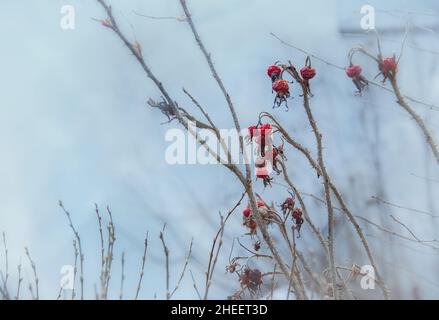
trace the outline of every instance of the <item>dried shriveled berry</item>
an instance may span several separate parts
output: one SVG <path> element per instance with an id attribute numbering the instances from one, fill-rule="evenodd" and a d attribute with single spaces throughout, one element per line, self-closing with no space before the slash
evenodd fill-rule
<path id="1" fill-rule="evenodd" d="M 240 275 L 240 282 L 242 286 L 246 286 L 249 290 L 253 292 L 257 291 L 262 284 L 263 283 L 262 278 L 262 272 L 257 269 L 253 269 L 246 267 Z"/>
<path id="2" fill-rule="evenodd" d="M 278 95 L 279 96 L 284 96 L 288 94 L 289 94 L 289 84 L 287 80 L 281 79 L 279 79 L 275 81 L 272 86 L 273 91 L 275 91 Z"/>
<path id="3" fill-rule="evenodd" d="M 300 71 L 301 76 L 304 80 L 308 81 L 315 77 L 316 73 L 316 70 L 313 68 L 309 66 L 304 66 Z"/>

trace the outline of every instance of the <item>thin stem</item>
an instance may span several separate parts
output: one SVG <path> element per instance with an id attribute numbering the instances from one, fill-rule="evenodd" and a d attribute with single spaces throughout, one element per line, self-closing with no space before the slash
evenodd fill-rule
<path id="1" fill-rule="evenodd" d="M 144 244 L 144 248 L 142 257 L 141 268 L 135 296 L 134 300 L 137 300 L 140 292 L 142 281 L 143 280 L 145 264 L 147 251 L 148 245 L 148 232 L 145 237 Z"/>

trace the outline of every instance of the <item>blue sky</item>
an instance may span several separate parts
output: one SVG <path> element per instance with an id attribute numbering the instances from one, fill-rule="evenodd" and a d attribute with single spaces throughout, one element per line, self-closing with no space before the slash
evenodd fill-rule
<path id="1" fill-rule="evenodd" d="M 0 14 L 1 72 L 0 143 L 2 147 L 0 167 L 0 228 L 7 234 L 13 269 L 24 254 L 23 246 L 29 246 L 41 275 L 41 288 L 44 298 L 56 296 L 60 266 L 72 263 L 71 235 L 67 222 L 56 203 L 61 199 L 70 211 L 87 247 L 88 292 L 92 294 L 92 283 L 97 282 L 98 235 L 93 208 L 95 202 L 103 208 L 108 204 L 112 209 L 119 233 L 117 251 L 126 250 L 128 272 L 127 291 L 134 285 L 140 262 L 144 234 L 148 229 L 150 237 L 150 253 L 142 298 L 163 297 L 164 276 L 163 261 L 158 233 L 163 223 L 167 222 L 175 280 L 191 238 L 195 238 L 193 267 L 198 280 L 207 261 L 208 248 L 218 222 L 218 212 L 226 212 L 240 196 L 242 190 L 235 178 L 219 166 L 169 166 L 164 162 L 166 126 L 158 125 L 165 120 L 162 115 L 146 106 L 148 97 L 159 98 L 159 93 L 117 38 L 91 18 L 104 18 L 104 13 L 95 1 L 21 0 L 3 2 Z M 344 37 L 339 33 L 340 27 L 359 24 L 361 1 L 208 1 L 194 0 L 188 2 L 199 31 L 237 107 L 243 126 L 254 123 L 259 112 L 270 109 L 273 98 L 265 71 L 266 66 L 278 60 L 303 64 L 306 56 L 282 45 L 268 34 L 273 32 L 290 42 L 339 65 L 346 65 L 348 49 L 360 43 L 373 46 L 372 36 Z M 390 210 L 366 205 L 379 184 L 373 162 L 378 158 L 382 166 L 381 183 L 391 201 L 431 212 L 437 207 L 437 184 L 429 184 L 413 175 L 439 178 L 437 168 L 425 149 L 422 138 L 408 116 L 395 104 L 393 96 L 373 88 L 361 98 L 353 96 L 354 88 L 342 72 L 315 61 L 318 75 L 313 84 L 313 107 L 325 140 L 328 168 L 342 190 L 351 191 L 345 198 L 363 214 L 374 217 Z M 231 120 L 220 92 L 216 86 L 186 24 L 171 20 L 152 20 L 137 16 L 133 11 L 156 16 L 182 16 L 177 0 L 153 1 L 109 0 L 125 33 L 142 44 L 146 61 L 180 104 L 190 108 L 190 103 L 181 90 L 184 86 L 201 101 L 221 128 L 230 128 Z M 439 79 L 436 54 L 407 48 L 401 66 L 400 83 L 406 94 L 437 104 Z M 273 112 L 300 141 L 312 148 L 312 136 L 296 94 L 290 113 L 279 109 Z M 418 26 L 409 41 L 428 50 L 439 50 L 438 34 L 418 27 L 429 26 L 438 18 L 411 14 L 412 19 Z M 301 157 L 291 152 L 288 156 L 291 173 L 304 191 L 319 194 L 320 189 L 310 177 L 312 173 Z M 417 12 L 438 12 L 437 2 L 387 1 L 370 1 L 379 10 L 399 10 Z M 60 9 L 67 3 L 76 8 L 76 30 L 67 31 L 60 28 Z M 413 219 L 408 213 L 396 211 L 405 219 L 410 219 L 413 228 L 430 238 L 435 236 L 427 218 Z M 408 16 L 396 17 L 384 12 L 377 12 L 377 26 L 404 26 Z M 438 113 L 414 104 L 436 133 L 439 125 Z M 401 35 L 387 35 L 384 49 L 390 54 L 399 51 Z M 273 201 L 281 201 L 286 191 L 280 188 L 264 191 L 260 187 L 259 192 Z M 426 256 L 418 252 L 400 256 L 396 262 L 411 270 L 417 268 L 416 263 L 407 265 L 407 259 Z M 242 233 L 239 214 L 230 221 L 229 237 Z M 183 282 L 179 297 L 186 298 L 194 296 L 189 277 Z M 428 296 L 438 292 L 437 287 L 427 285 L 422 293 Z M 374 65 L 362 60 L 371 78 L 375 75 Z M 221 279 L 228 254 L 224 254 L 217 275 Z M 220 289 L 212 291 L 213 297 L 223 297 L 228 293 Z M 379 127 L 378 141 L 373 137 L 377 122 Z M 317 218 L 320 227 L 324 229 L 324 219 Z M 304 242 L 304 250 L 311 248 L 313 244 Z M 339 259 L 345 261 L 345 253 L 341 251 Z"/>

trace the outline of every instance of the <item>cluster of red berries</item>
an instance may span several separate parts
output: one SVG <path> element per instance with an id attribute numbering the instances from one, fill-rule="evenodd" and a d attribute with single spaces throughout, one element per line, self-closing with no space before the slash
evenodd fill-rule
<path id="1" fill-rule="evenodd" d="M 267 74 L 270 78 L 272 82 L 272 89 L 276 94 L 273 108 L 274 107 L 279 107 L 284 101 L 287 108 L 288 108 L 286 99 L 290 98 L 289 84 L 287 80 L 282 79 L 282 70 L 279 66 L 275 65 L 270 65 L 267 70 Z"/>
<path id="2" fill-rule="evenodd" d="M 295 206 L 295 201 L 293 197 L 287 197 L 283 203 L 281 205 L 281 209 L 284 216 L 291 214 L 292 217 L 294 221 L 296 230 L 298 231 L 298 235 L 300 236 L 300 231 L 301 227 L 304 222 L 302 210 L 300 208 L 296 207 Z"/>
<path id="3" fill-rule="evenodd" d="M 243 225 L 247 227 L 249 230 L 250 235 L 254 235 L 256 234 L 257 226 L 256 220 L 254 218 L 253 212 L 251 208 L 248 206 L 243 212 Z M 265 203 L 263 201 L 259 200 L 257 203 L 258 208 L 262 208 L 266 207 Z"/>
<path id="4" fill-rule="evenodd" d="M 270 65 L 267 70 L 267 74 L 270 78 L 272 82 L 272 89 L 276 94 L 273 108 L 278 107 L 283 103 L 285 103 L 286 109 L 288 109 L 287 99 L 291 96 L 290 91 L 289 82 L 281 77 L 283 72 L 279 66 L 275 65 Z M 310 88 L 309 81 L 314 78 L 316 74 L 316 70 L 311 67 L 310 57 L 307 57 L 306 64 L 300 71 L 301 76 L 304 84 L 307 89 L 307 94 L 311 94 Z"/>
<path id="5" fill-rule="evenodd" d="M 346 68 L 346 73 L 348 77 L 352 79 L 357 89 L 360 95 L 363 89 L 368 85 L 368 81 L 362 74 L 362 69 L 360 65 L 351 63 L 349 67 Z M 389 57 L 385 58 L 380 61 L 378 66 L 380 71 L 375 78 L 379 76 L 379 75 L 383 75 L 383 83 L 390 77 L 396 76 L 397 71 L 398 63 L 394 55 L 393 57 Z"/>

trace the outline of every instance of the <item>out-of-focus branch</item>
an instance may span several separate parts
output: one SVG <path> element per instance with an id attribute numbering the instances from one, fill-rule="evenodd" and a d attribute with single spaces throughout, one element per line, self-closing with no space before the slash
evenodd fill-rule
<path id="1" fill-rule="evenodd" d="M 35 295 L 34 299 L 37 300 L 39 300 L 39 280 L 35 262 L 34 261 L 31 256 L 28 248 L 26 246 L 25 248 L 25 253 L 31 266 L 32 272 L 33 272 L 35 288 Z M 30 287 L 31 289 L 31 286 Z"/>
<path id="2" fill-rule="evenodd" d="M 225 218 L 221 216 L 221 220 L 220 227 L 213 240 L 212 245 L 209 256 L 209 260 L 208 267 L 206 273 L 205 287 L 204 298 L 206 300 L 208 296 L 209 290 L 211 284 L 211 280 L 213 276 L 213 273 L 215 269 L 217 258 L 214 258 L 214 252 L 216 247 L 216 252 L 215 257 L 218 257 L 220 250 L 222 246 L 222 238 L 224 231 L 225 224 L 233 213 L 241 203 L 246 193 L 244 192 L 238 201 L 231 210 L 230 209 Z M 219 242 L 217 247 L 218 238 Z"/>
<path id="3" fill-rule="evenodd" d="M 139 278 L 135 295 L 134 300 L 137 300 L 139 295 L 143 278 L 144 274 L 145 264 L 147 251 L 148 245 L 148 232 L 145 237 L 144 244 L 144 248 L 142 257 L 141 268 L 139 275 Z"/>
<path id="4" fill-rule="evenodd" d="M 170 299 L 178 289 L 185 274 L 186 269 L 188 265 L 189 261 L 190 258 L 192 253 L 193 239 L 191 239 L 191 240 L 188 253 L 181 273 L 176 285 L 170 295 Z"/>
<path id="5" fill-rule="evenodd" d="M 164 233 L 166 225 L 164 225 L 163 229 L 160 233 L 159 235 L 159 239 L 161 240 L 165 257 L 165 261 L 166 279 L 166 300 L 169 300 L 170 298 L 170 278 L 169 259 L 169 250 L 166 244 L 164 237 Z"/>
<path id="6" fill-rule="evenodd" d="M 82 249 L 81 239 L 79 234 L 73 224 L 69 210 L 68 212 L 61 201 L 59 201 L 59 205 L 61 209 L 62 209 L 68 220 L 70 229 L 71 229 L 76 239 L 78 247 L 80 260 L 80 280 L 81 300 L 85 299 L 84 298 L 84 255 Z"/>

